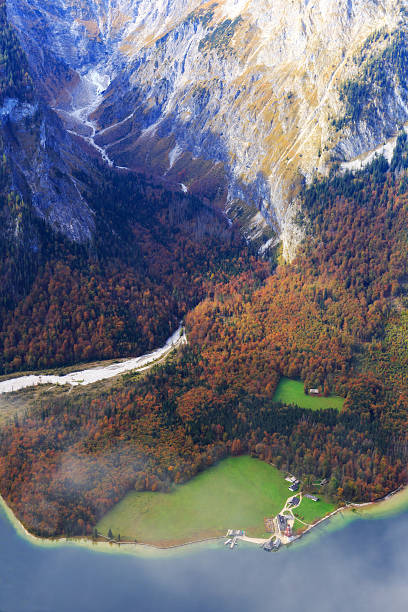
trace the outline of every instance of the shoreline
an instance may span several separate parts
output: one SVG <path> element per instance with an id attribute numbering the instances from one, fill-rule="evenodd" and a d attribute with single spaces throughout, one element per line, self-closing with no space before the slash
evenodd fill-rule
<path id="1" fill-rule="evenodd" d="M 31 533 L 20 520 L 0 494 L 0 513 L 3 512 L 5 517 L 12 526 L 18 535 L 33 545 L 48 548 L 66 546 L 81 547 L 95 552 L 102 553 L 120 554 L 125 553 L 136 555 L 153 557 L 165 554 L 174 554 L 193 547 L 198 549 L 203 545 L 207 547 L 212 543 L 214 544 L 224 540 L 224 536 L 216 536 L 168 546 L 161 546 L 147 543 L 130 541 L 121 541 L 111 540 L 105 536 L 101 536 L 102 540 L 95 540 L 88 536 L 79 536 L 70 538 L 65 536 L 50 538 L 45 538 Z"/>
<path id="2" fill-rule="evenodd" d="M 124 553 L 148 557 L 155 557 L 167 554 L 171 555 L 191 551 L 197 552 L 204 547 L 208 549 L 224 540 L 226 536 L 217 536 L 166 546 L 139 542 L 127 541 L 119 542 L 100 535 L 104 540 L 94 540 L 87 536 L 51 538 L 44 538 L 30 533 L 5 501 L 0 494 L 0 509 L 13 527 L 18 535 L 33 545 L 49 548 L 64 546 L 74 546 L 100 553 L 120 554 Z M 387 518 L 401 513 L 408 509 L 408 485 L 400 487 L 379 500 L 358 504 L 347 504 L 336 509 L 332 512 L 309 526 L 301 533 L 295 536 L 286 546 L 290 546 L 296 542 L 303 540 L 304 536 L 314 533 L 322 533 L 315 529 L 325 523 L 330 524 L 333 530 L 340 529 L 353 520 L 362 519 L 366 520 Z M 338 517 L 342 518 L 342 522 L 336 521 Z M 305 540 L 310 541 L 309 537 Z"/>

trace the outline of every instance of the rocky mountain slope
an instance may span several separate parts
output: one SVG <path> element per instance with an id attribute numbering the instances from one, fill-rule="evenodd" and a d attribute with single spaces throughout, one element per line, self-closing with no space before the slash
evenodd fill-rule
<path id="1" fill-rule="evenodd" d="M 91 358 L 97 359 L 138 354 L 157 346 L 176 328 L 187 310 L 205 294 L 209 281 L 214 282 L 241 258 L 249 257 L 242 238 L 220 212 L 178 189 L 165 189 L 162 184 L 131 172 L 118 172 L 109 168 L 113 164 L 106 152 L 93 141 L 97 126 L 91 115 L 98 105 L 106 82 L 96 68 L 81 76 L 59 57 L 35 45 L 23 49 L 6 15 L 5 4 L 0 3 L 0 372 L 65 364 Z M 64 106 L 65 110 L 54 111 L 49 104 Z"/>
<path id="2" fill-rule="evenodd" d="M 89 165 L 74 149 L 72 136 L 68 134 L 61 120 L 47 105 L 39 92 L 37 83 L 33 80 L 29 64 L 14 30 L 7 18 L 5 1 L 0 0 L 0 275 L 1 281 L 0 304 L 0 327 L 4 321 L 3 307 L 6 309 L 15 304 L 30 288 L 42 256 L 49 255 L 51 240 L 47 233 L 51 227 L 54 233 L 77 243 L 87 243 L 93 234 L 95 225 L 94 215 L 81 193 L 84 185 L 74 177 L 74 172 Z"/>
<path id="3" fill-rule="evenodd" d="M 404 79 L 405 51 L 406 3 L 395 0 L 251 0 L 153 0 L 94 0 L 78 2 L 56 0 L 52 2 L 8 0 L 8 11 L 36 68 L 44 77 L 47 55 L 53 55 L 65 76 L 73 70 L 86 81 L 75 91 L 76 78 L 61 78 L 60 91 L 52 90 L 60 108 L 71 113 L 69 128 L 89 138 L 103 150 L 105 159 L 112 165 L 146 170 L 226 208 L 228 216 L 239 221 L 248 237 L 265 246 L 282 237 L 285 256 L 291 258 L 303 233 L 293 221 L 298 208 L 297 195 L 304 180 L 309 181 L 316 172 L 326 173 L 334 161 L 347 161 L 385 142 L 408 117 L 408 95 Z M 98 130 L 72 122 L 72 114 L 80 108 L 93 112 Z M 98 109 L 91 105 L 96 91 L 88 86 L 95 83 L 99 92 L 108 87 Z M 362 105 L 365 112 L 355 110 Z"/>
<path id="4" fill-rule="evenodd" d="M 0 94 L 0 141 L 3 160 L 1 194 L 15 199 L 13 194 L 35 210 L 37 215 L 57 230 L 71 239 L 82 242 L 90 239 L 94 225 L 93 215 L 80 192 L 80 188 L 72 176 L 73 170 L 81 167 L 82 163 L 78 155 L 73 153 L 72 137 L 68 134 L 58 116 L 49 108 L 38 94 L 36 86 L 31 77 L 30 68 L 13 29 L 7 20 L 5 3 L 0 2 L 0 73 L 1 77 Z M 8 219 L 6 226 L 18 237 L 19 228 L 18 219 Z"/>

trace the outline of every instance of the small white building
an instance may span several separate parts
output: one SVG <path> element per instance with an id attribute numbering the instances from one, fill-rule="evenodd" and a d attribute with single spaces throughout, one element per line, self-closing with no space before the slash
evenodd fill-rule
<path id="1" fill-rule="evenodd" d="M 316 388 L 313 388 L 309 389 L 309 394 L 319 394 L 319 390 Z"/>
<path id="2" fill-rule="evenodd" d="M 305 494 L 304 496 L 309 499 L 310 499 L 315 502 L 318 502 L 319 500 L 319 498 L 311 494 Z"/>

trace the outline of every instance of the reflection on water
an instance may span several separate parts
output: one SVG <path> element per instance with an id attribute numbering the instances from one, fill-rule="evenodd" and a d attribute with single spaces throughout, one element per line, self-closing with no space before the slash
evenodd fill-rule
<path id="1" fill-rule="evenodd" d="M 0 612 L 11 612 L 120 611 L 156 612 L 165 609 L 170 612 L 205 612 L 220 611 L 289 612 L 301 610 L 320 612 L 354 611 L 363 612 L 383 611 L 386 606 L 394 612 L 408 611 L 408 513 L 382 519 L 348 521 L 348 517 L 336 519 L 346 525 L 345 529 L 332 531 L 332 525 L 319 528 L 323 535 L 305 538 L 304 543 L 278 553 L 266 553 L 256 548 L 242 546 L 232 552 L 221 544 L 212 549 L 190 548 L 182 555 L 148 558 L 119 554 L 108 555 L 70 546 L 50 548 L 38 547 L 20 537 L 2 513 L 0 517 Z"/>

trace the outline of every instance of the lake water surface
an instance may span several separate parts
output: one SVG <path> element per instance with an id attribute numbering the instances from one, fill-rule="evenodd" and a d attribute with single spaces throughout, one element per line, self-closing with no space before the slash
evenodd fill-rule
<path id="1" fill-rule="evenodd" d="M 177 553 L 156 553 L 152 556 L 138 556 L 121 552 L 98 552 L 65 544 L 45 547 L 34 544 L 19 535 L 0 509 L 0 612 L 134 611 L 143 612 L 213 612 L 269 611 L 288 612 L 308 611 L 321 612 L 374 612 L 387 609 L 393 612 L 408 611 L 408 511 L 388 518 L 350 521 L 340 517 L 288 549 L 273 553 L 266 553 L 255 547 L 241 545 L 239 549 L 231 551 L 220 543 L 179 549 Z"/>

